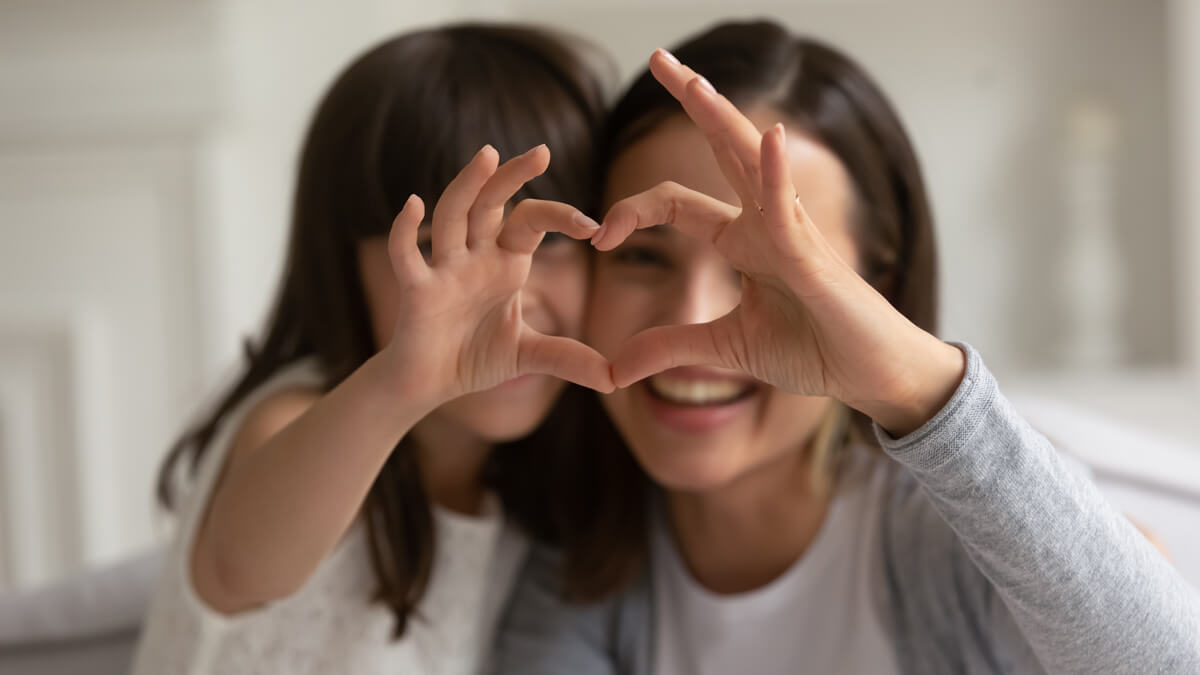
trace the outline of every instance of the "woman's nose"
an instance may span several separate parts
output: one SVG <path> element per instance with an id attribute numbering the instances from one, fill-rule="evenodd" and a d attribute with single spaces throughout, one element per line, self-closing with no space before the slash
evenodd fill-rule
<path id="1" fill-rule="evenodd" d="M 680 279 L 675 303 L 669 312 L 669 324 L 695 324 L 704 323 L 717 319 L 731 311 L 740 301 L 740 285 L 738 279 L 733 276 L 728 269 L 723 266 L 720 270 L 707 267 L 691 271 Z"/>

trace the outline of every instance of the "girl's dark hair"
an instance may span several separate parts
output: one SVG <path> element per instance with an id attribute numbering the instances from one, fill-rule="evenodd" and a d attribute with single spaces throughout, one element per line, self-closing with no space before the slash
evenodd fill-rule
<path id="1" fill-rule="evenodd" d="M 233 409 L 283 367 L 302 358 L 313 357 L 324 372 L 326 391 L 344 379 L 377 351 L 358 265 L 357 245 L 365 239 L 387 235 L 392 220 L 410 194 L 418 194 L 430 208 L 463 165 L 487 142 L 505 159 L 545 142 L 553 155 L 548 172 L 528 184 L 520 196 L 560 200 L 592 212 L 598 192 L 598 143 L 604 118 L 604 87 L 596 67 L 603 64 L 597 51 L 579 49 L 580 41 L 526 26 L 456 25 L 401 35 L 380 44 L 359 57 L 338 77 L 317 108 L 301 152 L 284 275 L 261 341 L 247 345 L 245 371 L 205 419 L 186 431 L 171 449 L 159 473 L 158 496 L 167 507 L 173 506 L 175 476 L 184 461 L 192 471 Z M 391 607 L 397 619 L 396 636 L 402 636 L 430 581 L 434 540 L 432 516 L 409 439 L 401 441 L 372 485 L 363 508 L 374 569 L 379 582 L 378 598 Z M 484 478 L 498 493 L 507 513 L 520 519 L 545 508 L 538 503 L 531 454 L 554 440 L 555 429 L 542 429 L 523 441 L 501 445 L 489 458 Z"/>
<path id="2" fill-rule="evenodd" d="M 855 198 L 853 225 L 864 277 L 910 320 L 933 334 L 937 328 L 937 273 L 932 211 L 912 144 L 887 97 L 860 66 L 839 51 L 811 39 L 797 36 L 769 20 L 744 23 L 722 23 L 672 49 L 676 57 L 705 77 L 744 112 L 763 106 L 777 111 L 833 153 L 847 170 Z M 566 594 L 578 600 L 593 600 L 620 589 L 637 575 L 645 558 L 647 517 L 652 490 L 650 480 L 624 445 L 593 395 L 580 423 L 588 428 L 587 444 L 558 467 L 555 531 L 566 552 Z M 646 71 L 641 74 L 617 102 L 608 120 L 605 145 L 606 164 L 667 119 L 684 113 L 677 101 Z M 843 446 L 851 437 L 874 445 L 869 419 L 855 412 L 849 424 L 825 445 L 832 450 Z M 834 466 L 827 456 L 811 457 L 816 465 Z M 828 453 L 829 449 L 812 448 L 811 453 Z"/>

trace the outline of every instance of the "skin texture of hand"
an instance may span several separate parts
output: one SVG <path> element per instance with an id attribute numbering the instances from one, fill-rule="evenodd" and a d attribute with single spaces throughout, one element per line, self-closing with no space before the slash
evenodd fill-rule
<path id="1" fill-rule="evenodd" d="M 394 221 L 387 248 L 403 302 L 391 341 L 380 355 L 393 364 L 403 390 L 424 392 L 433 406 L 461 395 L 490 388 L 517 377 L 532 373 L 547 374 L 604 392 L 613 390 L 608 361 L 593 349 L 569 338 L 540 334 L 523 321 L 520 290 L 528 277 L 533 254 L 546 232 L 559 232 L 578 239 L 591 237 L 597 225 L 573 207 L 552 201 L 523 200 L 505 218 L 505 205 L 526 182 L 546 171 L 550 157 L 544 144 L 497 167 L 497 151 L 486 145 L 445 190 L 434 210 L 432 220 L 432 259 L 427 263 L 417 247 L 417 232 L 425 213 L 420 198 L 412 196 Z"/>
<path id="2" fill-rule="evenodd" d="M 651 58 L 651 71 L 704 133 L 725 176 L 739 197 L 741 209 L 668 182 L 613 205 L 592 242 L 601 251 L 617 247 L 633 230 L 668 223 L 689 235 L 706 238 L 742 275 L 741 303 L 727 315 L 706 324 L 656 327 L 633 336 L 612 360 L 613 383 L 621 387 L 669 368 L 686 365 L 704 365 L 736 369 L 776 387 L 797 394 L 834 397 L 863 412 L 896 436 L 910 433 L 934 415 L 952 395 L 962 378 L 965 358 L 958 349 L 919 329 L 898 312 L 831 247 L 798 201 L 788 166 L 783 125 L 763 133 L 703 79 L 661 49 Z"/>

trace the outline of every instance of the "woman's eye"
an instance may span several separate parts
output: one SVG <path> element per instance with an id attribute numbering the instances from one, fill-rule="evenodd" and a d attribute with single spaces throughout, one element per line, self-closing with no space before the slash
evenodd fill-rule
<path id="1" fill-rule="evenodd" d="M 644 246 L 627 245 L 614 250 L 610 257 L 612 261 L 618 264 L 630 266 L 639 266 L 668 267 L 670 262 L 668 258 L 656 249 Z"/>

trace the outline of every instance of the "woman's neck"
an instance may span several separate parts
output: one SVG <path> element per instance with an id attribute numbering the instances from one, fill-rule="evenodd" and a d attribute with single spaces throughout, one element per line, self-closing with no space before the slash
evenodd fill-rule
<path id="1" fill-rule="evenodd" d="M 417 461 L 425 490 L 433 503 L 459 513 L 476 516 L 483 510 L 485 491 L 481 478 L 482 470 L 493 445 L 459 426 L 439 418 L 435 413 L 424 418 L 410 432 L 416 443 Z"/>
<path id="2" fill-rule="evenodd" d="M 780 576 L 805 554 L 826 519 L 833 491 L 816 489 L 804 453 L 794 453 L 759 467 L 729 484 L 707 492 L 668 492 L 666 498 L 668 516 L 676 545 L 687 568 L 701 585 L 717 593 L 740 593 L 764 586 Z"/>

